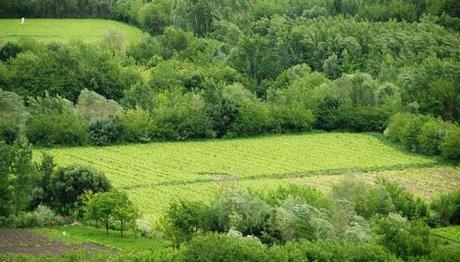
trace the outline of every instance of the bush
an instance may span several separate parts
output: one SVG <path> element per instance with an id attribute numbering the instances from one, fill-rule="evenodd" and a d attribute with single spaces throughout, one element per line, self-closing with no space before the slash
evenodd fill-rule
<path id="1" fill-rule="evenodd" d="M 134 110 L 129 110 L 123 114 L 120 118 L 121 134 L 124 141 L 136 143 L 138 142 L 145 143 L 149 142 L 151 140 L 152 126 L 152 121 L 150 115 L 145 111 L 138 108 Z"/>
<path id="2" fill-rule="evenodd" d="M 230 262 L 243 261 L 276 261 L 276 257 L 271 257 L 267 251 L 267 248 L 258 241 L 251 238 L 239 238 L 230 236 L 213 234 L 202 236 L 198 236 L 194 238 L 185 246 L 181 250 L 179 254 L 179 260 L 186 261 L 226 261 Z"/>
<path id="3" fill-rule="evenodd" d="M 250 136 L 260 134 L 266 132 L 271 121 L 270 117 L 270 113 L 268 107 L 263 103 L 259 101 L 246 101 L 238 105 L 238 115 L 232 127 L 228 131 L 225 137 L 239 137 Z"/>
<path id="4" fill-rule="evenodd" d="M 78 165 L 72 165 L 60 168 L 52 175 L 50 182 L 50 190 L 52 193 L 52 197 L 46 201 L 53 209 L 62 214 L 68 215 L 72 209 L 78 209 L 83 205 L 77 201 L 81 195 L 82 195 L 86 192 L 90 191 L 94 193 L 107 191 L 111 188 L 111 184 L 104 174 L 93 169 L 92 168 Z"/>
<path id="5" fill-rule="evenodd" d="M 418 137 L 421 131 L 422 126 L 425 122 L 425 118 L 424 116 L 416 115 L 411 115 L 407 121 L 407 123 L 401 135 L 401 142 L 405 147 L 405 148 L 414 152 L 417 152 L 419 149 Z"/>
<path id="6" fill-rule="evenodd" d="M 446 136 L 443 141 L 441 145 L 441 153 L 444 159 L 445 159 L 453 161 L 460 161 L 460 127 L 456 126 L 452 126 L 448 128 Z"/>
<path id="7" fill-rule="evenodd" d="M 312 242 L 307 241 L 293 242 L 289 242 L 282 248 L 287 255 L 289 261 L 363 261 L 361 262 L 370 261 L 397 261 L 396 258 L 382 247 L 376 244 L 367 243 L 359 244 L 336 240 L 322 240 L 318 241 Z"/>
<path id="8" fill-rule="evenodd" d="M 394 206 L 394 210 L 410 220 L 421 219 L 428 218 L 429 214 L 429 210 L 428 206 L 424 201 L 419 198 L 415 198 L 413 195 L 406 191 L 403 187 L 396 183 L 383 180 L 378 180 L 377 184 L 382 186 L 388 193 Z"/>
<path id="9" fill-rule="evenodd" d="M 42 146 L 65 145 L 83 145 L 87 139 L 87 131 L 84 123 L 76 115 L 66 113 L 64 114 L 50 115 L 46 114 L 40 115 L 35 115 L 28 124 L 27 129 L 27 137 L 31 143 Z"/>
<path id="10" fill-rule="evenodd" d="M 411 259 L 419 259 L 430 254 L 433 247 L 433 242 L 430 235 L 430 229 L 425 223 L 418 221 L 411 222 L 397 214 L 392 213 L 386 217 L 381 218 L 375 221 L 373 229 L 377 236 L 377 242 L 399 257 L 405 260 Z"/>
<path id="11" fill-rule="evenodd" d="M 314 122 L 314 116 L 312 111 L 306 108 L 301 104 L 291 104 L 289 105 L 273 105 L 271 108 L 271 114 L 273 118 L 272 128 L 274 132 L 279 133 L 289 132 L 290 131 L 299 132 L 311 130 Z"/>
<path id="12" fill-rule="evenodd" d="M 119 139 L 120 135 L 120 126 L 117 119 L 114 118 L 104 119 L 97 120 L 89 125 L 89 136 L 91 140 L 94 145 L 101 146 L 110 144 L 115 143 Z"/>
<path id="13" fill-rule="evenodd" d="M 419 145 L 418 151 L 423 154 L 430 155 L 436 155 L 440 153 L 440 149 L 441 143 L 446 133 L 445 125 L 442 120 L 430 117 L 423 125 L 420 130 L 420 132 L 417 137 L 417 141 Z"/>
<path id="14" fill-rule="evenodd" d="M 460 190 L 449 194 L 441 195 L 441 197 L 432 202 L 431 207 L 437 214 L 439 218 L 441 225 L 447 226 L 448 225 L 460 225 Z"/>
<path id="15" fill-rule="evenodd" d="M 411 114 L 407 113 L 397 113 L 390 118 L 387 128 L 385 131 L 385 136 L 387 137 L 394 142 L 402 142 L 402 139 L 404 131 L 408 123 L 408 121 L 411 117 Z"/>

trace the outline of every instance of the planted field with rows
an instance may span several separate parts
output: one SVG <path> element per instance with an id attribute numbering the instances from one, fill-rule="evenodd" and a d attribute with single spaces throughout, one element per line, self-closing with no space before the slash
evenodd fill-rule
<path id="1" fill-rule="evenodd" d="M 99 19 L 30 19 L 26 18 L 23 25 L 20 19 L 0 19 L 0 45 L 9 41 L 14 41 L 22 39 L 33 39 L 44 42 L 57 41 L 61 41 L 80 40 L 84 42 L 92 43 L 99 42 L 107 31 L 115 29 L 123 34 L 125 38 L 128 42 L 134 42 L 139 40 L 142 35 L 142 31 L 135 27 L 122 23 L 114 21 Z"/>
<path id="2" fill-rule="evenodd" d="M 219 140 L 176 143 L 172 142 L 103 147 L 68 148 L 51 150 L 58 164 L 65 165 L 75 163 L 88 164 L 105 173 L 116 187 L 131 188 L 165 184 L 186 183 L 219 179 L 229 177 L 235 177 L 248 179 L 260 177 L 273 178 L 289 177 L 318 172 L 322 173 L 341 172 L 352 170 L 387 169 L 410 166 L 427 165 L 435 163 L 434 159 L 406 153 L 382 141 L 379 136 L 370 134 L 328 133 L 315 134 L 294 135 L 286 136 L 270 136 L 251 139 Z"/>
<path id="3" fill-rule="evenodd" d="M 74 163 L 89 165 L 105 173 L 114 186 L 126 190 L 151 221 L 156 219 L 161 212 L 172 200 L 184 197 L 192 200 L 207 201 L 223 186 L 232 186 L 237 182 L 241 187 L 254 190 L 272 188 L 288 184 L 297 184 L 310 185 L 326 191 L 345 176 L 353 174 L 370 182 L 381 176 L 400 181 L 407 188 L 425 198 L 429 198 L 438 192 L 460 185 L 460 170 L 456 168 L 440 167 L 429 167 L 437 164 L 435 159 L 407 153 L 383 141 L 379 135 L 371 134 L 327 133 L 271 136 L 248 139 L 200 141 L 176 143 L 172 142 L 102 147 L 89 147 L 54 149 L 48 150 L 55 158 L 58 165 L 62 166 Z M 39 151 L 35 151 L 35 157 L 39 157 Z"/>

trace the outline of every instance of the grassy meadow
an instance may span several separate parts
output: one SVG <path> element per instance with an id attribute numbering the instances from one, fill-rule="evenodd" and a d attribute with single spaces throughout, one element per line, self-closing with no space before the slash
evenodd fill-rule
<path id="1" fill-rule="evenodd" d="M 105 173 L 114 186 L 126 190 L 132 199 L 141 209 L 146 219 L 152 222 L 156 220 L 163 210 L 171 201 L 182 198 L 200 201 L 207 201 L 223 187 L 237 185 L 243 188 L 259 190 L 291 184 L 309 185 L 328 192 L 335 183 L 353 175 L 372 184 L 379 176 L 400 182 L 411 191 L 427 200 L 441 192 L 455 190 L 460 184 L 460 169 L 454 167 L 438 166 L 436 159 L 408 153 L 383 141 L 379 135 L 371 134 L 329 133 L 312 134 L 269 136 L 249 139 L 194 141 L 178 143 L 172 142 L 101 147 L 85 147 L 54 149 L 46 150 L 54 156 L 58 165 L 63 166 L 74 163 L 89 165 Z M 35 158 L 39 157 L 39 151 L 35 151 Z"/>
<path id="2" fill-rule="evenodd" d="M 135 27 L 115 21 L 99 19 L 26 19 L 23 25 L 20 19 L 0 19 L 0 45 L 10 41 L 16 41 L 22 39 L 33 39 L 44 42 L 57 41 L 62 41 L 67 42 L 73 40 L 79 40 L 88 43 L 95 43 L 99 42 L 105 33 L 109 30 L 114 29 L 122 32 L 128 42 L 135 42 L 139 40 L 143 34 L 141 30 Z"/>

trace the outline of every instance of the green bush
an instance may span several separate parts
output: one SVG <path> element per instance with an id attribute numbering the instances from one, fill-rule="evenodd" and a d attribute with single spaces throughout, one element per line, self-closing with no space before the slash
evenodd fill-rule
<path id="1" fill-rule="evenodd" d="M 412 115 L 408 113 L 397 113 L 390 118 L 387 128 L 385 131 L 385 136 L 386 136 L 391 140 L 394 142 L 398 142 L 401 143 L 403 139 L 403 135 L 407 125 L 408 125 L 409 121 L 410 118 L 411 120 Z"/>
<path id="2" fill-rule="evenodd" d="M 182 248 L 179 254 L 179 260 L 184 261 L 226 261 L 231 262 L 242 261 L 252 261 L 256 262 L 265 261 L 277 261 L 275 257 L 269 256 L 269 254 L 266 247 L 256 240 L 251 238 L 242 238 L 230 236 L 213 234 L 202 236 L 198 236 L 194 238 L 186 245 Z"/>
<path id="3" fill-rule="evenodd" d="M 407 121 L 407 123 L 401 135 L 401 142 L 405 147 L 407 149 L 416 153 L 419 149 L 418 137 L 421 131 L 421 129 L 424 123 L 426 118 L 424 116 L 416 115 L 411 115 Z"/>
<path id="4" fill-rule="evenodd" d="M 411 194 L 404 188 L 395 182 L 391 182 L 386 180 L 378 180 L 377 184 L 382 186 L 389 195 L 394 206 L 394 210 L 410 220 L 421 219 L 426 219 L 429 215 L 429 208 L 427 204 L 422 200 L 420 198 L 416 198 Z"/>
<path id="5" fill-rule="evenodd" d="M 443 157 L 444 158 L 448 160 L 455 161 L 460 161 L 460 127 L 452 125 L 452 126 L 448 128 L 447 133 L 441 145 L 441 153 Z"/>
<path id="6" fill-rule="evenodd" d="M 305 108 L 302 104 L 298 103 L 293 103 L 288 105 L 274 105 L 270 108 L 270 112 L 272 117 L 272 122 L 271 127 L 274 132 L 278 133 L 293 132 L 297 132 L 308 131 L 312 129 L 314 121 L 314 116 L 312 111 Z"/>
<path id="7" fill-rule="evenodd" d="M 145 111 L 138 108 L 134 110 L 129 110 L 120 116 L 121 136 L 124 141 L 136 143 L 136 142 L 145 143 L 151 141 L 152 125 L 152 121 L 150 115 Z"/>
<path id="8" fill-rule="evenodd" d="M 437 214 L 440 223 L 445 226 L 450 225 L 460 225 L 460 190 L 449 194 L 442 195 L 437 199 L 432 202 L 431 207 Z"/>
<path id="9" fill-rule="evenodd" d="M 383 217 L 375 221 L 373 228 L 377 238 L 377 242 L 399 257 L 405 260 L 413 259 L 418 260 L 430 254 L 431 250 L 434 248 L 434 244 L 431 238 L 429 227 L 424 223 L 420 221 L 415 221 L 411 222 L 397 214 L 393 213 L 385 217 Z"/>
<path id="10" fill-rule="evenodd" d="M 238 115 L 232 127 L 225 136 L 228 137 L 239 137 L 250 136 L 260 134 L 268 131 L 269 126 L 271 121 L 270 113 L 268 107 L 263 103 L 259 101 L 246 101 L 238 105 Z"/>
<path id="11" fill-rule="evenodd" d="M 65 145 L 81 145 L 85 143 L 87 139 L 87 130 L 85 124 L 76 115 L 66 113 L 65 114 L 49 115 L 35 115 L 27 126 L 27 137 L 31 143 L 42 146 Z"/>
<path id="12" fill-rule="evenodd" d="M 370 261 L 397 261 L 396 258 L 382 247 L 376 244 L 366 243 L 359 244 L 337 240 L 319 240 L 321 241 L 308 242 L 310 241 L 290 242 L 288 243 L 282 248 L 287 255 L 288 261 L 363 261 L 361 262 Z"/>
<path id="13" fill-rule="evenodd" d="M 444 137 L 446 133 L 445 125 L 442 120 L 430 117 L 422 126 L 419 133 L 417 137 L 417 141 L 419 146 L 418 151 L 423 154 L 430 155 L 436 155 L 440 153 L 440 147 Z"/>
<path id="14" fill-rule="evenodd" d="M 94 145 L 101 146 L 110 144 L 114 143 L 119 140 L 120 134 L 120 124 L 116 118 L 110 118 L 104 119 L 97 120 L 89 125 L 89 137 L 91 141 Z"/>
<path id="15" fill-rule="evenodd" d="M 46 201 L 47 204 L 59 213 L 66 215 L 70 214 L 71 210 L 81 208 L 82 203 L 78 203 L 79 197 L 85 193 L 90 191 L 94 193 L 99 192 L 104 192 L 110 190 L 111 184 L 104 174 L 93 169 L 92 168 L 78 165 L 72 165 L 60 168 L 51 176 L 49 189 L 52 193 L 51 198 Z"/>

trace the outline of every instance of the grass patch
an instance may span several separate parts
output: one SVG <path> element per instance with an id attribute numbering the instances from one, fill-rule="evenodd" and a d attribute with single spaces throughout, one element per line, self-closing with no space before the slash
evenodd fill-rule
<path id="1" fill-rule="evenodd" d="M 116 187 L 123 187 L 128 188 L 143 185 L 160 185 L 166 183 L 173 184 L 218 179 L 222 176 L 244 178 L 271 177 L 281 178 L 304 173 L 311 173 L 334 170 L 352 170 L 361 171 L 367 169 L 373 170 L 390 169 L 399 166 L 409 166 L 430 165 L 436 163 L 435 159 L 407 153 L 382 142 L 377 136 L 367 134 L 333 133 L 290 135 L 264 137 L 248 139 L 224 140 L 215 140 L 177 143 L 173 142 L 102 147 L 69 148 L 49 150 L 54 156 L 58 165 L 65 165 L 75 163 L 90 165 L 104 172 Z"/>
<path id="2" fill-rule="evenodd" d="M 444 239 L 455 242 L 458 244 L 460 244 L 460 226 L 453 226 L 449 227 L 446 227 L 434 229 L 432 231 L 433 234 Z"/>
<path id="3" fill-rule="evenodd" d="M 155 239 L 148 239 L 135 236 L 132 232 L 126 232 L 126 236 L 121 237 L 119 231 L 110 231 L 109 235 L 106 235 L 105 231 L 101 229 L 84 226 L 60 226 L 58 227 L 34 229 L 34 231 L 40 234 L 68 243 L 81 244 L 79 243 L 93 242 L 101 244 L 105 246 L 117 249 L 124 252 L 142 252 L 165 247 L 168 243 L 163 240 Z"/>
<path id="4" fill-rule="evenodd" d="M 115 29 L 121 31 L 125 36 L 126 40 L 130 43 L 138 41 L 143 34 L 141 30 L 135 27 L 115 21 L 99 19 L 26 19 L 23 25 L 19 19 L 0 19 L 0 46 L 9 41 L 16 41 L 24 38 L 28 39 L 32 38 L 42 42 L 80 40 L 89 43 L 95 43 L 100 42 L 103 36 L 108 30 Z"/>

